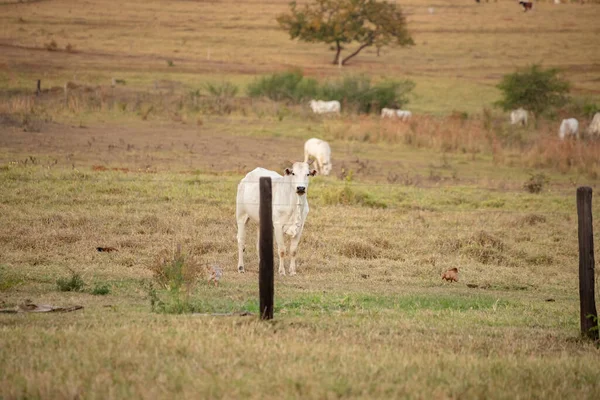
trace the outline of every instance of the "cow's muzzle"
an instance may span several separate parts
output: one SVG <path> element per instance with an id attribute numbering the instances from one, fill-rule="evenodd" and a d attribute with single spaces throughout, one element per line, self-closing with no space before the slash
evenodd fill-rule
<path id="1" fill-rule="evenodd" d="M 302 186 L 298 186 L 296 192 L 299 195 L 304 195 L 306 192 L 306 187 Z"/>

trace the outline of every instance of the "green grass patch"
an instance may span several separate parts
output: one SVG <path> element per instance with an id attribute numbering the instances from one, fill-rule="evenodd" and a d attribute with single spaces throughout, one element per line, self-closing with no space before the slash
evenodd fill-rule
<path id="1" fill-rule="evenodd" d="M 85 283 L 82 277 L 79 273 L 73 272 L 69 277 L 62 277 L 57 279 L 56 284 L 59 291 L 64 292 L 80 292 L 84 289 Z"/>

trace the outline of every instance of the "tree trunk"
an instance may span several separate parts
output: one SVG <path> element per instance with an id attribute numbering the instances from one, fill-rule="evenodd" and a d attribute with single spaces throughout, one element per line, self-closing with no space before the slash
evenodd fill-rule
<path id="1" fill-rule="evenodd" d="M 342 60 L 342 65 L 345 65 L 349 60 L 355 56 L 366 47 L 371 46 L 372 44 L 371 42 L 367 42 L 367 43 L 362 44 L 357 50 Z"/>
<path id="2" fill-rule="evenodd" d="M 336 65 L 339 63 L 339 59 L 342 47 L 341 46 L 339 41 L 336 41 L 336 54 L 334 60 L 332 64 L 335 65 Z"/>

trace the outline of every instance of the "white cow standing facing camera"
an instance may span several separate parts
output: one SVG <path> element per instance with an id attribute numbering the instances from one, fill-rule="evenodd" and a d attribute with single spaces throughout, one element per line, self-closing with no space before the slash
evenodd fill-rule
<path id="1" fill-rule="evenodd" d="M 306 164 L 309 160 L 309 157 L 312 156 L 316 161 L 316 169 L 319 174 L 325 175 L 329 175 L 332 169 L 331 158 L 331 149 L 329 145 L 326 141 L 319 139 L 315 138 L 311 138 L 305 142 L 304 149 L 304 161 Z"/>
<path id="2" fill-rule="evenodd" d="M 276 172 L 261 168 L 256 168 L 245 176 L 238 185 L 237 196 L 236 215 L 238 232 L 237 236 L 239 257 L 238 272 L 245 272 L 243 255 L 245 248 L 246 228 L 247 222 L 251 219 L 259 223 L 259 213 L 260 197 L 259 178 L 264 177 L 271 177 L 272 185 L 272 215 L 275 239 L 277 244 L 280 261 L 279 266 L 279 274 L 285 275 L 284 258 L 286 254 L 285 235 L 290 236 L 290 256 L 289 275 L 296 275 L 296 257 L 298 245 L 301 237 L 305 220 L 309 211 L 307 196 L 309 177 L 315 175 L 316 171 L 310 169 L 310 164 L 303 162 L 294 162 L 292 168 L 286 168 L 283 176 Z"/>

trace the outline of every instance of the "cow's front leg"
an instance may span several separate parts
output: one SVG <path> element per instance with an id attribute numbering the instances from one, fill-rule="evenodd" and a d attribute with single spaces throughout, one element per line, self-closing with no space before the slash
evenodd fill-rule
<path id="1" fill-rule="evenodd" d="M 296 260 L 297 250 L 301 236 L 303 227 L 301 227 L 295 236 L 291 238 L 290 245 L 290 260 L 289 275 L 292 276 L 296 274 Z"/>
<path id="2" fill-rule="evenodd" d="M 285 253 L 285 244 L 283 230 L 281 225 L 274 225 L 274 229 L 275 237 L 277 244 L 279 256 L 279 271 L 278 269 L 280 275 L 286 275 L 284 263 Z"/>

